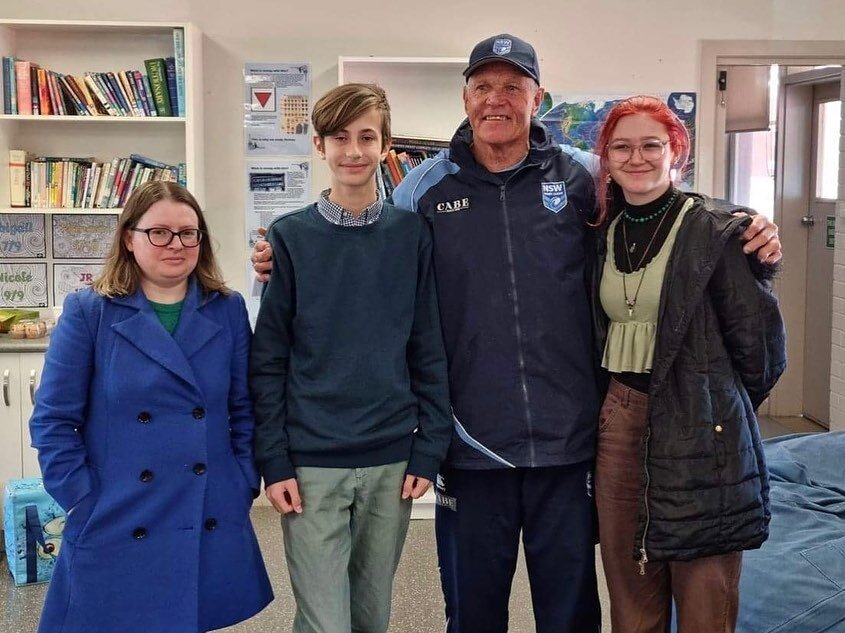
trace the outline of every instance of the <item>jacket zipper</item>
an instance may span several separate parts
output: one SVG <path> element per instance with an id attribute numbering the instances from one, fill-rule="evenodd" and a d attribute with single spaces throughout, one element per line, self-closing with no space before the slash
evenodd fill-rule
<path id="1" fill-rule="evenodd" d="M 645 566 L 648 562 L 648 558 L 646 546 L 646 542 L 647 532 L 649 528 L 650 520 L 649 500 L 648 499 L 650 480 L 650 475 L 648 469 L 648 459 L 649 445 L 651 430 L 649 425 L 645 439 L 644 462 L 645 478 L 644 496 L 645 514 L 646 518 L 642 538 L 640 545 L 639 575 L 645 576 Z"/>
<path id="2" fill-rule="evenodd" d="M 523 403 L 529 442 L 529 466 L 535 466 L 535 446 L 533 440 L 533 426 L 527 382 L 525 371 L 525 361 L 521 328 L 519 317 L 519 304 L 516 284 L 513 253 L 505 192 L 506 186 L 500 185 L 500 200 L 503 214 L 510 280 L 513 302 L 513 310 L 515 322 L 515 334 L 517 342 L 517 354 Z"/>

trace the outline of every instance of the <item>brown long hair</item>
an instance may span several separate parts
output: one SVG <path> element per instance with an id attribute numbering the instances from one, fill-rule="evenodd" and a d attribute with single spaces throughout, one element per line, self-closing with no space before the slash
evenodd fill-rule
<path id="1" fill-rule="evenodd" d="M 185 187 L 173 182 L 156 181 L 140 185 L 129 197 L 119 218 L 113 241 L 102 272 L 93 283 L 93 290 L 103 296 L 112 297 L 129 295 L 135 292 L 140 282 L 141 272 L 132 252 L 126 247 L 124 238 L 128 231 L 137 227 L 142 217 L 153 204 L 162 200 L 169 200 L 190 206 L 197 215 L 198 227 L 204 234 L 199 246 L 198 261 L 193 273 L 203 293 L 219 292 L 228 295 L 231 291 L 224 283 L 221 271 L 214 255 L 211 237 L 202 210 L 193 195 Z"/>
<path id="2" fill-rule="evenodd" d="M 596 176 L 596 193 L 599 212 L 594 226 L 601 226 L 608 218 L 611 203 L 615 195 L 621 195 L 618 185 L 610 182 L 608 163 L 608 146 L 619 120 L 626 116 L 636 114 L 645 114 L 666 127 L 669 138 L 669 146 L 675 157 L 675 162 L 672 167 L 676 172 L 676 179 L 681 177 L 689 157 L 690 149 L 690 141 L 687 129 L 674 112 L 660 99 L 652 96 L 638 95 L 621 101 L 611 108 L 602 125 L 596 144 L 596 150 L 600 158 L 600 168 Z"/>

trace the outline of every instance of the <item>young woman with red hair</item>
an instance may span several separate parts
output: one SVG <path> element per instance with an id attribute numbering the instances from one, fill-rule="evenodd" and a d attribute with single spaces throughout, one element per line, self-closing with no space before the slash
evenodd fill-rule
<path id="1" fill-rule="evenodd" d="M 768 534 L 768 481 L 755 414 L 785 367 L 784 329 L 777 302 L 768 285 L 773 267 L 758 264 L 744 254 L 740 237 L 748 218 L 697 194 L 682 193 L 672 183 L 685 167 L 691 145 L 685 128 L 665 102 L 640 95 L 618 103 L 608 114 L 596 146 L 601 160 L 598 181 L 599 224 L 603 231 L 594 283 L 596 326 L 603 365 L 611 379 L 599 420 L 596 483 L 602 558 L 609 589 L 613 633 L 663 633 L 668 627 L 674 601 L 681 633 L 732 632 L 736 624 L 741 551 L 761 546 Z"/>

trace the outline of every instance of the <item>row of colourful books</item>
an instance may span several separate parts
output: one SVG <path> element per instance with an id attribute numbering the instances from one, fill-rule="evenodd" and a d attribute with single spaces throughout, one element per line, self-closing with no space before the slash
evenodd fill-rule
<path id="1" fill-rule="evenodd" d="M 395 137 L 392 142 L 392 146 L 385 160 L 381 166 L 381 176 L 386 194 L 388 197 L 409 171 L 420 164 L 425 160 L 434 156 L 449 145 L 448 141 L 444 141 L 406 137 Z"/>
<path id="2" fill-rule="evenodd" d="M 180 28 L 173 28 L 174 56 L 151 58 L 143 61 L 146 73 L 136 70 L 97 72 L 86 72 L 82 75 L 63 74 L 43 67 L 34 62 L 7 56 L 2 58 L 4 114 L 144 117 L 159 116 L 185 116 L 184 30 Z"/>
<path id="3" fill-rule="evenodd" d="M 121 208 L 134 189 L 147 181 L 175 181 L 184 185 L 186 180 L 185 164 L 172 165 L 138 154 L 132 154 L 126 158 L 117 157 L 107 162 L 98 162 L 92 157 L 67 157 L 33 156 L 23 150 L 10 150 L 10 206 L 36 208 Z"/>

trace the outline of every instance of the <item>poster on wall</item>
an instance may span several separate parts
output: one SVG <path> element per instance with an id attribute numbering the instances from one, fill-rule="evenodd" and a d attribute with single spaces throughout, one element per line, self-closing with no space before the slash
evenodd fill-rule
<path id="1" fill-rule="evenodd" d="M 53 255 L 54 259 L 101 259 L 106 257 L 110 248 L 117 225 L 118 217 L 115 215 L 73 214 L 53 214 L 52 219 Z"/>
<path id="2" fill-rule="evenodd" d="M 618 102 L 630 96 L 617 94 L 595 95 L 560 94 L 546 93 L 538 116 L 548 128 L 557 142 L 589 151 L 593 150 L 601 123 L 610 109 Z M 679 187 L 684 190 L 694 189 L 695 173 L 695 123 L 697 111 L 697 96 L 695 92 L 673 92 L 657 93 L 653 96 L 661 98 L 686 126 L 691 138 L 690 156 L 686 170 L 681 176 Z"/>
<path id="3" fill-rule="evenodd" d="M 0 219 L 0 258 L 46 258 L 45 226 L 44 215 L 40 214 L 1 214 Z"/>
<path id="4" fill-rule="evenodd" d="M 3 307 L 35 307 L 39 308 L 48 306 L 47 276 L 47 263 L 1 263 L 0 268 L 0 297 Z"/>
<path id="5" fill-rule="evenodd" d="M 102 271 L 104 264 L 100 263 L 81 263 L 77 264 L 55 264 L 53 267 L 53 273 L 54 305 L 63 305 L 66 296 L 80 289 L 90 286 L 98 275 Z"/>
<path id="6" fill-rule="evenodd" d="M 311 94 L 310 63 L 245 63 L 244 68 L 244 130 L 245 154 L 249 156 L 264 155 L 311 155 L 311 138 L 309 117 Z"/>
<path id="7" fill-rule="evenodd" d="M 257 227 L 268 227 L 275 217 L 302 208 L 310 202 L 310 159 L 265 161 L 248 160 L 246 167 L 246 180 L 247 184 L 246 199 L 246 232 L 249 249 L 253 247 L 258 237 Z"/>

